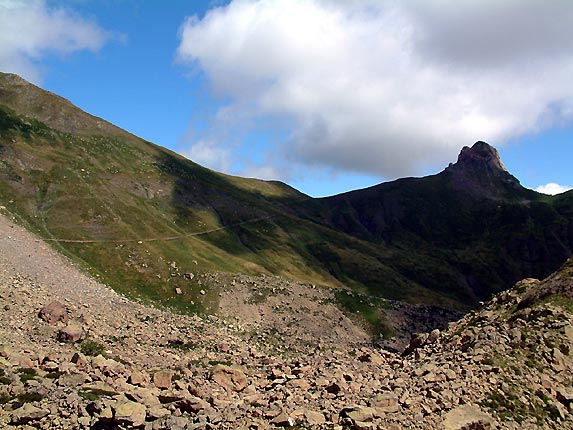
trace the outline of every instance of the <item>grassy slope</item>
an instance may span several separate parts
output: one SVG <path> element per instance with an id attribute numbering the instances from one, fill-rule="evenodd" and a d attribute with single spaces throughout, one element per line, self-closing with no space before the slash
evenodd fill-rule
<path id="1" fill-rule="evenodd" d="M 81 259 L 106 281 L 124 293 L 184 306 L 196 301 L 198 286 L 181 276 L 170 276 L 179 273 L 214 270 L 251 273 L 267 272 L 285 275 L 302 281 L 340 286 L 344 284 L 365 290 L 371 285 L 385 285 L 382 292 L 389 297 L 407 299 L 413 295 L 423 301 L 451 303 L 424 287 L 413 283 L 383 263 L 393 252 L 299 218 L 290 214 L 295 203 L 309 198 L 282 183 L 238 178 L 212 172 L 173 153 L 129 135 L 78 135 L 55 130 L 38 121 L 18 115 L 3 105 L 0 111 L 2 165 L 0 169 L 0 197 L 12 212 L 19 214 L 26 223 L 46 238 L 98 240 L 102 243 L 78 243 L 56 242 L 67 253 Z M 222 228 L 227 228 L 204 235 L 182 237 L 175 240 L 149 240 L 175 237 Z M 190 292 L 182 297 L 174 294 L 176 286 Z M 358 282 L 352 275 L 357 271 L 365 276 Z M 169 266 L 175 260 L 178 270 Z"/>
<path id="2" fill-rule="evenodd" d="M 206 287 L 182 275 L 213 270 L 234 272 L 279 274 L 307 282 L 344 286 L 384 297 L 462 308 L 511 284 L 520 277 L 547 273 L 570 250 L 571 239 L 572 199 L 567 196 L 553 199 L 529 192 L 509 204 L 500 205 L 485 201 L 468 201 L 466 197 L 452 193 L 443 174 L 421 179 L 407 179 L 327 199 L 311 199 L 282 183 L 239 178 L 216 173 L 87 114 L 66 101 L 10 75 L 0 75 L 0 201 L 32 228 L 47 238 L 99 240 L 95 243 L 54 242 L 56 246 L 83 262 L 112 286 L 130 295 L 191 309 L 201 308 L 198 291 Z M 185 292 L 176 296 L 176 286 Z"/>

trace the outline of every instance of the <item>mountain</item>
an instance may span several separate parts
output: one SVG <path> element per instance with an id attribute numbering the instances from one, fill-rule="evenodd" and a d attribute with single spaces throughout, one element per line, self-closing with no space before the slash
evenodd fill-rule
<path id="1" fill-rule="evenodd" d="M 241 320 L 222 315 L 181 315 L 130 301 L 80 271 L 29 232 L 0 215 L 0 298 L 0 428 L 7 429 L 235 429 L 381 429 L 458 430 L 573 429 L 573 259 L 545 280 L 526 279 L 441 330 L 415 335 L 406 351 L 391 352 L 374 346 L 328 299 L 334 290 L 303 285 L 272 276 L 236 276 L 220 291 L 225 297 L 225 306 L 239 308 L 248 302 L 266 312 L 244 314 Z M 260 315 L 277 323 L 273 329 L 252 320 Z M 235 287 L 246 293 L 247 301 L 234 294 Z"/>
<path id="2" fill-rule="evenodd" d="M 298 212 L 304 218 L 360 239 L 390 253 L 385 262 L 413 281 L 464 302 L 474 302 L 485 299 L 523 277 L 543 277 L 555 269 L 572 254 L 573 236 L 573 193 L 569 192 L 556 197 L 546 196 L 525 188 L 505 169 L 497 151 L 485 142 L 477 142 L 470 148 L 464 146 L 455 164 L 451 164 L 439 174 L 422 178 L 408 178 L 331 197 L 301 203 Z M 364 272 L 359 275 L 362 283 L 375 291 L 380 283 L 375 276 Z"/>
<path id="3" fill-rule="evenodd" d="M 282 183 L 240 178 L 214 172 L 86 113 L 60 97 L 32 85 L 15 75 L 0 73 L 0 204 L 25 226 L 39 234 L 99 278 L 124 294 L 190 311 L 210 310 L 221 300 L 215 288 L 197 275 L 213 272 L 280 275 L 303 282 L 352 289 L 361 294 L 465 310 L 525 277 L 543 277 L 559 267 L 573 252 L 573 192 L 551 198 L 524 188 L 503 166 L 495 149 L 482 141 L 462 150 L 457 161 L 435 176 L 408 178 L 327 198 L 313 199 Z M 352 303 L 342 300 L 348 308 L 363 311 L 366 302 L 357 295 Z"/>

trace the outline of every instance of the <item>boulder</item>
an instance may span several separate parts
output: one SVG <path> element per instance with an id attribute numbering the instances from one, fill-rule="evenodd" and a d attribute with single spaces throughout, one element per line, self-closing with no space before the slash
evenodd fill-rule
<path id="1" fill-rule="evenodd" d="M 25 403 L 23 406 L 13 411 L 11 418 L 11 424 L 18 425 L 23 425 L 28 423 L 32 421 L 36 421 L 41 419 L 49 414 L 49 410 L 39 408 L 34 406 L 30 403 Z"/>
<path id="2" fill-rule="evenodd" d="M 66 342 L 77 342 L 81 340 L 85 337 L 85 334 L 82 327 L 75 323 L 71 323 L 59 331 L 57 337 L 59 341 Z"/>
<path id="3" fill-rule="evenodd" d="M 66 322 L 68 319 L 68 315 L 64 305 L 57 301 L 53 301 L 40 310 L 38 316 L 45 321 L 50 324 L 55 324 L 61 321 Z"/>
<path id="4" fill-rule="evenodd" d="M 307 423 L 312 426 L 319 426 L 325 424 L 326 420 L 324 415 L 323 413 L 310 410 L 305 410 L 304 412 L 304 416 L 306 420 Z"/>
<path id="5" fill-rule="evenodd" d="M 138 386 L 143 386 L 147 381 L 148 383 L 149 379 L 146 374 L 140 371 L 134 370 L 130 375 L 128 381 L 130 384 Z"/>
<path id="6" fill-rule="evenodd" d="M 144 405 L 128 400 L 123 401 L 119 401 L 113 408 L 114 415 L 114 419 L 117 423 L 130 425 L 135 427 L 144 425 L 146 417 L 146 408 Z"/>
<path id="7" fill-rule="evenodd" d="M 162 389 L 168 389 L 171 387 L 172 379 L 174 372 L 170 371 L 158 371 L 160 372 L 156 372 L 153 376 L 153 382 L 156 387 Z"/>
<path id="8" fill-rule="evenodd" d="M 487 430 L 493 427 L 493 419 L 490 415 L 483 411 L 478 405 L 466 404 L 450 411 L 445 415 L 443 424 L 444 430 Z"/>
<path id="9" fill-rule="evenodd" d="M 270 422 L 276 426 L 283 427 L 293 427 L 295 423 L 293 419 L 286 414 L 285 413 L 281 413 L 273 419 Z"/>
<path id="10" fill-rule="evenodd" d="M 227 389 L 239 392 L 243 390 L 247 385 L 247 378 L 242 370 L 223 365 L 215 365 L 211 370 L 210 374 L 210 378 L 219 385 Z"/>
<path id="11" fill-rule="evenodd" d="M 371 405 L 375 408 L 381 412 L 390 413 L 398 412 L 399 409 L 398 398 L 394 393 L 390 392 L 386 392 L 376 396 L 372 402 Z"/>

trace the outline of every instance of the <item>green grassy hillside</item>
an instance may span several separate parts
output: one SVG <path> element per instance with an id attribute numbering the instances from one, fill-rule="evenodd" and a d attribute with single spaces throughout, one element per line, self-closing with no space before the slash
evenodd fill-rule
<path id="1" fill-rule="evenodd" d="M 313 199 L 282 183 L 232 177 L 206 169 L 174 153 L 132 135 L 73 106 L 70 102 L 30 84 L 15 75 L 0 74 L 0 203 L 19 220 L 116 289 L 128 295 L 189 310 L 200 310 L 217 296 L 196 274 L 212 271 L 277 274 L 305 282 L 352 288 L 362 292 L 390 298 L 464 309 L 524 277 L 545 275 L 558 267 L 570 254 L 573 241 L 573 193 L 551 198 L 520 187 L 512 178 L 493 168 L 482 172 L 480 163 L 461 164 L 428 178 L 406 179 L 325 199 Z"/>

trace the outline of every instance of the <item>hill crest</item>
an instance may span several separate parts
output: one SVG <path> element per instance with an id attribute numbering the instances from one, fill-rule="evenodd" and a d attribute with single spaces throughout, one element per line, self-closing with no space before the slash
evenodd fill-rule
<path id="1" fill-rule="evenodd" d="M 525 277 L 544 277 L 571 255 L 573 239 L 573 194 L 551 198 L 522 187 L 504 168 L 495 150 L 482 142 L 462 151 L 457 163 L 438 174 L 422 178 L 408 178 L 323 199 L 312 199 L 284 184 L 228 176 L 206 169 L 176 154 L 120 130 L 85 113 L 63 99 L 12 76 L 0 75 L 0 147 L 3 157 L 0 167 L 0 200 L 25 224 L 122 292 L 151 301 L 159 301 L 186 312 L 205 311 L 219 301 L 215 294 L 197 295 L 203 289 L 195 279 L 190 281 L 184 274 L 213 271 L 284 276 L 304 282 L 354 290 L 373 296 L 465 310 Z M 61 124 L 69 115 L 71 124 Z"/>

